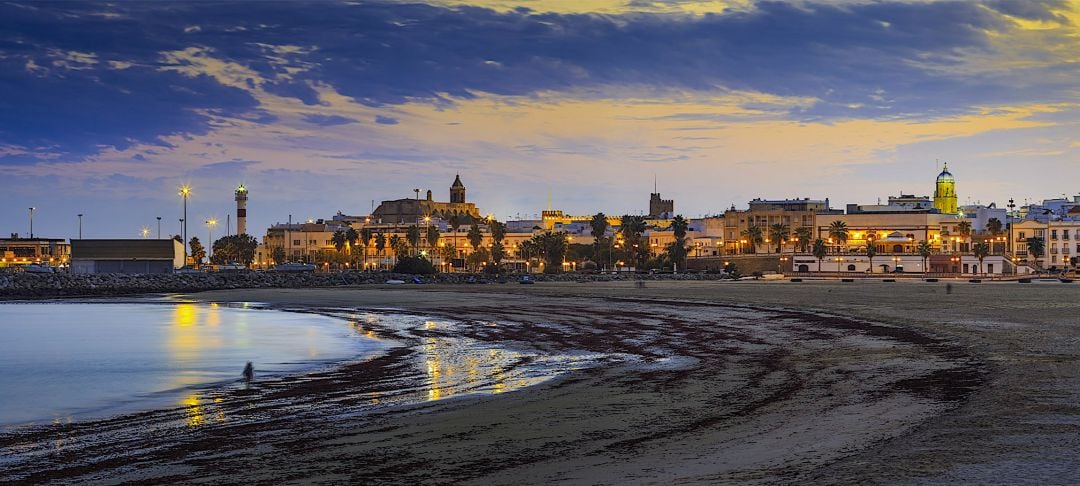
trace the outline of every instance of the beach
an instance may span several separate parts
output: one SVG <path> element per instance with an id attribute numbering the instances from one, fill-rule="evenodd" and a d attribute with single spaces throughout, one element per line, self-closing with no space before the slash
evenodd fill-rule
<path id="1" fill-rule="evenodd" d="M 222 290 L 172 297 L 202 302 L 258 302 L 273 307 L 355 319 L 372 335 L 398 344 L 383 355 L 334 368 L 219 393 L 196 405 L 0 435 L 0 481 L 219 482 L 545 483 L 559 481 L 573 484 L 678 483 L 1073 483 L 1079 480 L 1080 403 L 1080 304 L 1074 284 L 981 283 L 909 282 L 702 282 L 650 281 L 640 288 L 632 282 L 615 282 Z M 384 321 L 356 317 L 382 315 L 415 317 Z"/>

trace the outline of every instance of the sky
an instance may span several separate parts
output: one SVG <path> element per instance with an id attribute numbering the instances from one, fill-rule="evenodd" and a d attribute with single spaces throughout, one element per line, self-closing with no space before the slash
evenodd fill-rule
<path id="1" fill-rule="evenodd" d="M 248 232 L 259 237 L 274 222 L 370 213 L 373 201 L 413 197 L 416 187 L 444 201 L 456 173 L 461 175 L 470 202 L 500 219 L 528 218 L 551 205 L 572 214 L 638 214 L 646 210 L 653 185 L 687 217 L 718 213 L 754 198 L 829 198 L 836 208 L 848 203 L 871 204 L 902 192 L 931 196 L 935 176 L 945 162 L 956 177 L 960 203 L 999 203 L 1077 195 L 1080 187 L 1080 0 L 885 1 L 431 0 L 424 2 L 0 2 L 0 234 L 27 233 L 32 206 L 36 236 L 73 238 L 82 212 L 86 238 L 137 238 L 142 227 L 175 235 L 181 215 L 180 185 L 190 184 L 189 233 L 202 236 L 207 218 L 222 220 L 233 211 L 232 190 L 241 182 L 250 189 Z"/>

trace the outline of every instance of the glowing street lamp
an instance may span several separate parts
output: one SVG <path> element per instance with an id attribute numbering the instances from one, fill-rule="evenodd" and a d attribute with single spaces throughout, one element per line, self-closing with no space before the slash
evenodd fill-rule
<path id="1" fill-rule="evenodd" d="M 212 256 L 213 250 L 213 243 L 212 232 L 213 228 L 217 223 L 216 219 L 212 218 L 204 221 L 208 228 L 208 241 L 207 243 L 210 249 L 210 253 L 209 256 Z"/>
<path id="2" fill-rule="evenodd" d="M 145 239 L 149 237 L 150 232 L 149 228 L 148 228 L 144 226 L 144 227 L 141 228 L 140 233 L 141 237 Z"/>
<path id="3" fill-rule="evenodd" d="M 187 223 L 188 219 L 187 212 L 187 203 L 191 192 L 191 187 L 185 184 L 179 188 L 179 194 L 182 198 L 183 204 L 183 217 L 181 221 L 182 243 L 184 250 L 184 262 L 186 263 L 188 254 L 187 249 L 188 240 L 187 233 Z"/>

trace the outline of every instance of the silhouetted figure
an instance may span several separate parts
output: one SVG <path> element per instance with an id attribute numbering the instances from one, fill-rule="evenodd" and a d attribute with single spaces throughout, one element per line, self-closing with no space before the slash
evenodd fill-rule
<path id="1" fill-rule="evenodd" d="M 250 385 L 254 378 L 254 371 L 252 362 L 248 362 L 244 368 L 242 375 L 246 384 Z"/>
<path id="2" fill-rule="evenodd" d="M 946 292 L 947 294 L 951 294 L 952 292 L 952 287 L 951 283 L 948 283 L 946 286 Z"/>

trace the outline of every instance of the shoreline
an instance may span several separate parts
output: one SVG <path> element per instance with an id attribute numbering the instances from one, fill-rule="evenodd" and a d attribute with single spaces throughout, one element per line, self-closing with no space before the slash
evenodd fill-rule
<path id="1" fill-rule="evenodd" d="M 787 309 L 702 302 L 691 297 L 619 296 L 571 297 L 564 294 L 605 293 L 595 285 L 547 284 L 527 288 L 484 286 L 487 292 L 462 294 L 460 287 L 271 290 L 210 292 L 191 296 L 200 301 L 255 300 L 282 307 L 305 306 L 312 310 L 338 308 L 349 301 L 354 309 L 393 301 L 393 306 L 427 316 L 438 311 L 468 324 L 457 330 L 429 330 L 417 336 L 448 335 L 504 345 L 526 344 L 545 354 L 584 349 L 598 354 L 640 356 L 641 363 L 618 361 L 584 369 L 511 393 L 469 396 L 354 413 L 380 383 L 393 390 L 404 372 L 402 365 L 414 351 L 393 347 L 389 355 L 305 379 L 283 380 L 282 386 L 224 411 L 226 420 L 202 429 L 184 430 L 183 453 L 120 458 L 55 469 L 26 467 L 24 476 L 34 480 L 123 478 L 183 481 L 335 478 L 376 481 L 437 480 L 451 478 L 506 481 L 523 476 L 588 482 L 638 468 L 654 480 L 729 481 L 756 470 L 765 477 L 809 478 L 813 469 L 785 466 L 795 456 L 817 468 L 894 439 L 947 410 L 962 406 L 971 388 L 971 372 L 948 373 L 940 370 L 974 370 L 982 377 L 986 366 L 973 360 L 954 367 L 949 360 L 970 360 L 962 348 L 951 348 L 948 341 L 897 327 Z M 810 438 L 827 432 L 812 423 L 832 420 L 834 427 L 851 429 L 825 454 L 815 440 L 784 450 L 778 437 L 764 436 L 748 423 L 800 423 Z M 506 441 L 482 464 L 464 457 L 472 473 L 455 464 L 428 466 L 427 475 L 401 468 L 431 453 L 480 441 Z M 334 474 L 339 459 L 319 459 L 328 444 L 347 442 L 353 462 L 379 455 L 372 433 L 395 444 L 403 456 L 371 471 Z M 241 473 L 230 458 L 208 463 L 193 458 L 215 451 L 261 465 L 298 454 L 323 466 L 268 467 Z M 749 439 L 774 445 L 736 454 L 733 465 L 702 465 L 697 457 L 705 450 L 720 458 L 735 451 L 731 445 Z M 135 426 L 119 422 L 88 427 L 129 435 L 138 443 L 141 425 Z M 243 437 L 271 432 L 271 458 L 253 448 Z M 869 393 L 862 404 L 836 400 L 875 383 L 884 395 Z M 69 441 L 90 441 L 103 430 L 63 430 Z M 577 445 L 571 450 L 554 447 L 546 437 L 553 433 Z M 394 434 L 389 431 L 421 426 L 432 437 L 410 439 L 415 433 Z M 852 423 L 848 415 L 893 417 L 883 422 Z M 498 416 L 533 416 L 537 424 L 499 421 Z M 786 333 L 810 344 L 792 347 L 774 333 Z M 854 367 L 835 377 L 825 371 L 847 361 Z M 591 309 L 589 319 L 551 305 Z M 880 369 L 884 361 L 902 367 L 887 373 L 867 372 L 865 368 Z M 232 424 L 231 417 L 262 416 L 262 421 Z M 349 412 L 331 412 L 326 403 L 341 403 Z M 322 411 L 296 415 L 297 408 L 312 407 Z M 820 407 L 817 402 L 833 403 L 845 412 Z M 587 471 L 591 476 L 566 476 L 567 471 Z M 431 426 L 446 421 L 468 427 Z M 727 316 L 710 326 L 701 321 Z M 727 283 L 698 286 L 728 288 Z M 816 409 L 812 419 L 802 408 Z M 37 440 L 54 439 L 47 432 Z"/>

